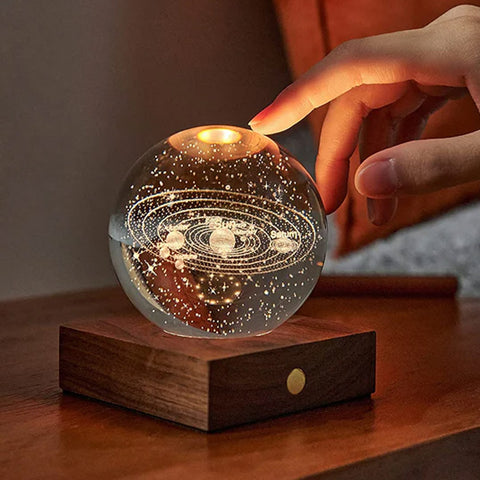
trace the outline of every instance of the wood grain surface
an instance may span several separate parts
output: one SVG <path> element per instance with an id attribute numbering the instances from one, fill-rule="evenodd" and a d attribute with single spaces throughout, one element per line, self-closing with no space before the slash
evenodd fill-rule
<path id="1" fill-rule="evenodd" d="M 316 478 L 415 478 L 415 471 L 423 478 L 474 478 L 480 470 L 479 432 L 480 426 L 480 300 L 444 298 L 312 298 L 301 309 L 302 314 L 319 317 L 320 322 L 332 320 L 342 322 L 348 327 L 374 329 L 377 333 L 377 389 L 371 399 L 355 400 L 231 429 L 210 435 L 120 408 L 62 393 L 58 385 L 58 328 L 60 324 L 87 318 L 134 314 L 133 308 L 119 288 L 0 304 L 1 331 L 0 348 L 0 477 L 6 479 L 35 478 L 161 478 L 293 479 L 312 475 Z M 400 474 L 414 471 L 413 475 L 406 477 Z"/>
<path id="2" fill-rule="evenodd" d="M 371 331 L 346 329 L 345 325 L 329 322 L 324 324 L 315 318 L 297 315 L 268 335 L 235 339 L 196 339 L 168 335 L 139 314 L 89 320 L 60 327 L 60 352 L 59 367 L 60 387 L 64 390 L 109 402 L 207 431 L 211 431 L 231 426 L 307 409 L 371 394 L 375 387 L 375 333 Z M 292 395 L 287 388 L 287 377 L 295 368 L 300 368 L 307 380 L 300 393 Z"/>

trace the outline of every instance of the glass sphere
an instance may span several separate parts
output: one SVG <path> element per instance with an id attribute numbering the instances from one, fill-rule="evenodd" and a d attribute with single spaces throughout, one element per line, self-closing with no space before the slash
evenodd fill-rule
<path id="1" fill-rule="evenodd" d="M 289 318 L 302 304 L 314 288 L 322 268 L 326 251 L 326 221 L 324 209 L 313 181 L 301 164 L 269 138 L 246 129 L 227 126 L 209 126 L 193 128 L 173 135 L 151 148 L 132 167 L 121 189 L 117 205 L 110 218 L 109 230 L 111 258 L 121 285 L 132 302 L 147 318 L 169 333 L 185 336 L 214 338 L 251 336 L 268 333 Z"/>

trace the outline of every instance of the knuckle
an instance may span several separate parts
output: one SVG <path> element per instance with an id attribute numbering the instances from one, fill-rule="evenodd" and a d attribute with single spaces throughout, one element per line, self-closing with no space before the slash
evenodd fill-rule
<path id="1" fill-rule="evenodd" d="M 437 24 L 433 27 L 438 34 L 437 41 L 437 46 L 442 48 L 447 54 L 447 56 L 454 55 L 458 64 L 463 65 L 463 69 L 470 70 L 480 61 L 480 8 L 474 7 L 477 14 L 466 13 L 472 11 L 467 8 L 460 10 L 460 8 L 469 6 L 461 6 L 456 8 L 465 13 L 461 15 L 450 15 L 444 22 Z M 430 27 L 428 25 L 423 31 L 428 32 Z"/>
<path id="2" fill-rule="evenodd" d="M 441 45 L 445 51 L 453 53 L 464 66 L 469 69 L 480 60 L 480 7 L 476 6 L 463 4 L 456 6 L 449 10 L 422 30 L 429 33 L 432 28 L 436 33 L 437 45 Z"/>
<path id="3" fill-rule="evenodd" d="M 448 182 L 452 175 L 452 163 L 451 159 L 446 156 L 440 155 L 427 163 L 429 171 L 428 172 L 428 177 L 430 181 L 433 185 L 442 185 L 448 183 Z"/>
<path id="4" fill-rule="evenodd" d="M 457 33 L 458 37 L 458 42 L 457 46 L 466 60 L 467 64 L 476 65 L 480 59 L 480 17 L 467 16 L 457 19 L 458 25 Z"/>
<path id="5" fill-rule="evenodd" d="M 405 190 L 411 193 L 428 193 L 448 184 L 452 177 L 452 173 L 453 164 L 451 155 L 443 150 L 448 147 L 443 143 L 443 147 L 437 143 L 439 140 L 421 140 L 407 143 L 402 156 L 402 161 L 398 163 L 398 174 L 400 182 Z M 419 148 L 421 144 L 426 148 Z"/>
<path id="6" fill-rule="evenodd" d="M 345 59 L 346 58 L 354 58 L 360 56 L 364 48 L 365 43 L 365 39 L 351 39 L 353 40 L 348 40 L 336 47 L 332 52 L 337 58 Z"/>
<path id="7" fill-rule="evenodd" d="M 464 16 L 456 19 L 455 22 L 458 27 L 458 32 L 465 40 L 470 41 L 478 42 L 480 38 L 480 16 L 473 16 Z"/>
<path id="8" fill-rule="evenodd" d="M 458 5 L 452 8 L 447 12 L 450 16 L 454 17 L 473 16 L 479 16 L 480 18 L 480 8 L 474 5 L 462 4 L 463 5 Z"/>
<path id="9" fill-rule="evenodd" d="M 352 66 L 358 65 L 359 61 L 366 56 L 369 51 L 369 37 L 364 38 L 349 40 L 341 44 L 329 53 L 331 65 L 344 65 L 348 64 Z M 364 82 L 363 73 L 361 68 L 352 68 L 349 73 L 350 82 L 352 86 L 361 86 Z"/>

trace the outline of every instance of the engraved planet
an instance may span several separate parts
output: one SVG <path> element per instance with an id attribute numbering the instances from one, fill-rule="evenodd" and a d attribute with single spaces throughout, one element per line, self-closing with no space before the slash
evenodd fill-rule
<path id="1" fill-rule="evenodd" d="M 233 232 L 227 228 L 216 228 L 210 235 L 209 240 L 209 244 L 213 252 L 221 254 L 222 256 L 226 256 L 234 249 L 236 241 L 235 236 Z"/>

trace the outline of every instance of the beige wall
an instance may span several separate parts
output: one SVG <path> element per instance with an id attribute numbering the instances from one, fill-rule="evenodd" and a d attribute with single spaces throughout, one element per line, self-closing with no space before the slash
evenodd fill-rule
<path id="1" fill-rule="evenodd" d="M 0 175 L 1 263 L 0 298 L 12 298 L 89 288 L 111 284 L 115 281 L 107 250 L 107 220 L 121 179 L 134 160 L 150 146 L 172 132 L 200 124 L 225 123 L 243 125 L 289 81 L 273 11 L 269 0 L 182 0 L 160 1 L 2 0 L 0 7 L 1 96 L 0 115 Z"/>

